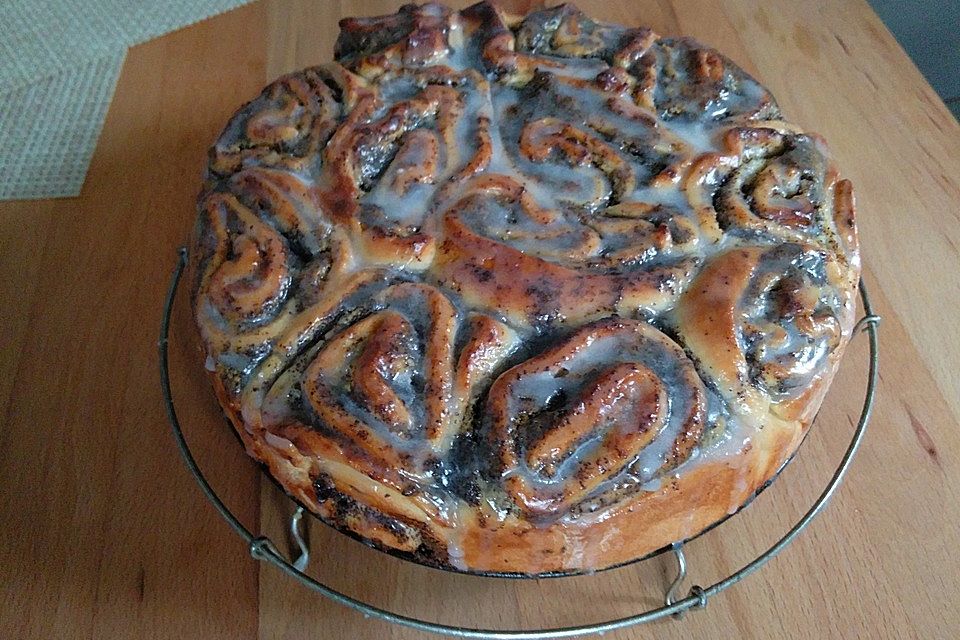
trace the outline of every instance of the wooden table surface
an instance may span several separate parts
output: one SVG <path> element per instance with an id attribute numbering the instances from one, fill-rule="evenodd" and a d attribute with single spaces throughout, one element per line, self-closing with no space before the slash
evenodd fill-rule
<path id="1" fill-rule="evenodd" d="M 174 260 L 194 221 L 194 200 L 207 147 L 235 107 L 279 73 L 330 59 L 339 17 L 391 12 L 398 3 L 357 0 L 321 2 L 260 2 L 140 46 L 130 52 L 83 193 L 74 199 L 0 203 L 0 404 L 3 420 L 0 430 L 0 587 L 0 638 L 419 638 L 422 634 L 374 621 L 324 600 L 256 561 L 205 500 L 179 458 L 163 412 L 157 372 L 156 342 L 163 295 Z M 583 0 L 580 6 L 595 17 L 627 24 L 647 24 L 664 34 L 689 34 L 722 50 L 768 85 L 792 119 L 826 136 L 858 194 L 865 275 L 882 320 L 881 379 L 874 421 L 848 479 L 822 517 L 772 564 L 685 618 L 612 634 L 616 638 L 948 638 L 960 635 L 960 339 L 957 316 L 960 311 L 960 127 L 865 2 Z M 446 622 L 507 627 L 568 625 L 636 612 L 659 602 L 672 567 L 669 556 L 589 577 L 533 581 L 508 581 L 447 574 L 384 556 L 313 522 L 314 570 L 339 589 L 395 610 Z M 778 537 L 819 493 L 851 434 L 864 389 L 867 343 L 856 337 L 812 433 L 795 463 L 745 513 L 689 545 L 690 583 L 710 584 L 738 567 Z M 215 485 L 248 526 L 279 539 L 290 508 L 226 429 L 199 363 L 185 296 L 179 296 L 173 320 L 170 358 L 174 388 L 191 444 Z"/>

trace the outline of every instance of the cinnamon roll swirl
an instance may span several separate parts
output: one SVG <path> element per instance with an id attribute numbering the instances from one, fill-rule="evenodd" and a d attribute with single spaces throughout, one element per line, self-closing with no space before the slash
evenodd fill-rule
<path id="1" fill-rule="evenodd" d="M 524 513 L 554 517 L 584 502 L 587 497 L 601 493 L 603 486 L 626 481 L 642 484 L 680 465 L 690 457 L 702 433 L 706 417 L 706 391 L 691 362 L 677 344 L 646 322 L 612 318 L 585 325 L 567 340 L 501 374 L 491 389 L 487 401 L 493 441 L 499 449 L 504 487 Z"/>

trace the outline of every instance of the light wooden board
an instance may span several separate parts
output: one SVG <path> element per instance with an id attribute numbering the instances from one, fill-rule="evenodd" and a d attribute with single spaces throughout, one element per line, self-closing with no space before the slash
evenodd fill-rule
<path id="1" fill-rule="evenodd" d="M 135 48 L 130 53 L 83 193 L 78 199 L 0 204 L 0 409 L 0 514 L 5 543 L 0 546 L 0 638 L 419 638 L 423 635 L 373 621 L 319 598 L 249 558 L 247 551 L 204 499 L 180 461 L 163 415 L 157 375 L 156 340 L 162 300 L 176 251 L 194 224 L 193 205 L 206 148 L 234 108 L 279 73 L 330 59 L 338 17 L 393 11 L 396 1 L 261 2 Z M 826 136 L 857 191 L 867 279 L 884 322 L 881 330 L 882 372 L 875 418 L 853 471 L 826 513 L 770 566 L 685 618 L 609 635 L 618 638 L 951 638 L 960 634 L 960 468 L 960 335 L 956 313 L 960 306 L 960 128 L 865 2 L 595 1 L 579 3 L 593 16 L 627 24 L 648 24 L 664 34 L 689 34 L 724 51 L 769 86 L 793 120 Z M 574 624 L 633 612 L 657 604 L 673 567 L 668 557 L 589 577 L 521 582 L 457 576 L 422 568 L 376 553 L 315 522 L 310 525 L 316 571 L 334 586 L 383 606 L 440 621 L 506 627 Z M 851 433 L 864 387 L 867 346 L 862 336 L 854 341 L 817 424 L 795 463 L 746 512 L 689 546 L 690 583 L 710 584 L 738 567 L 779 536 L 819 492 Z M 170 350 L 174 389 L 193 448 L 215 485 L 248 525 L 281 540 L 289 506 L 247 458 L 225 426 L 199 364 L 186 296 L 179 296 Z"/>

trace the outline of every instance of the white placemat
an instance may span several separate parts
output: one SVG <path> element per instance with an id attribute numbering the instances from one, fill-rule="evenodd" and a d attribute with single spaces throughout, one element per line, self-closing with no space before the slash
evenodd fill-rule
<path id="1" fill-rule="evenodd" d="M 23 199 L 78 195 L 81 188 L 128 47 L 249 2 L 247 0 L 0 0 L 0 24 L 4 24 L 4 34 L 0 41 L 0 199 Z"/>
<path id="2" fill-rule="evenodd" d="M 116 53 L 79 65 L 0 96 L 0 199 L 29 199 L 79 195 L 123 61 L 125 48 Z"/>

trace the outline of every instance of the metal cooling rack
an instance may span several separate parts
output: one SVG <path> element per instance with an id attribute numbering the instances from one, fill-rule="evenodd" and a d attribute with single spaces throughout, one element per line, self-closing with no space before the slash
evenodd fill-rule
<path id="1" fill-rule="evenodd" d="M 268 537 L 255 534 L 245 527 L 214 491 L 201 471 L 185 439 L 176 411 L 169 382 L 168 349 L 169 327 L 175 295 L 186 265 L 187 250 L 180 247 L 164 306 L 159 340 L 160 380 L 167 413 L 178 447 L 186 465 L 205 495 L 225 520 L 247 544 L 253 558 L 272 565 L 304 586 L 335 602 L 360 612 L 366 616 L 422 631 L 454 637 L 490 640 L 543 640 L 609 632 L 672 616 L 679 617 L 689 610 L 706 607 L 709 600 L 758 570 L 776 556 L 798 536 L 825 507 L 843 480 L 862 441 L 873 409 L 878 375 L 878 325 L 881 317 L 874 315 L 866 287 L 861 279 L 859 288 L 864 314 L 855 325 L 853 335 L 866 331 L 869 343 L 868 378 L 860 417 L 844 455 L 826 487 L 806 513 L 772 546 L 729 576 L 707 587 L 692 586 L 685 597 L 679 596 L 688 569 L 681 542 L 670 547 L 677 562 L 677 575 L 666 592 L 664 605 L 633 615 L 590 624 L 535 630 L 498 630 L 449 625 L 407 616 L 383 609 L 335 590 L 305 573 L 310 551 L 301 531 L 303 507 L 298 505 L 289 523 L 290 534 L 300 550 L 296 558 L 286 559 Z"/>

